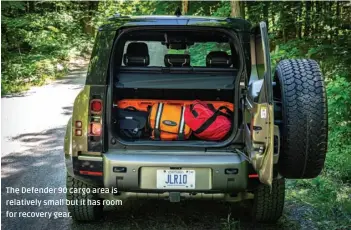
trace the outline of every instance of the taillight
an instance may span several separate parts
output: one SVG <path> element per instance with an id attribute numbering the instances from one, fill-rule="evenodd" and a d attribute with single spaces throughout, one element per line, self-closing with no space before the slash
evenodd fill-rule
<path id="1" fill-rule="evenodd" d="M 89 115 L 87 135 L 88 135 L 88 151 L 91 152 L 102 152 L 103 150 L 102 146 L 104 133 L 103 128 L 104 120 L 103 122 L 104 106 L 102 96 L 102 92 L 98 93 L 99 89 L 104 89 L 102 88 L 96 87 L 98 88 L 92 88 L 91 91 L 89 107 Z"/>
<path id="2" fill-rule="evenodd" d="M 101 134 L 102 128 L 101 123 L 92 122 L 90 125 L 90 135 L 93 136 L 100 136 Z"/>
<path id="3" fill-rule="evenodd" d="M 91 99 L 90 105 L 90 109 L 92 114 L 100 114 L 102 110 L 102 101 L 99 99 L 93 99 L 92 101 Z"/>

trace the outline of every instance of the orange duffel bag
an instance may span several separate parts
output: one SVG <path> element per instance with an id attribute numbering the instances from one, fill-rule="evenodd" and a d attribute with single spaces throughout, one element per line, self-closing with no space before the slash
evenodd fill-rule
<path id="1" fill-rule="evenodd" d="M 122 109 L 130 107 L 132 107 L 140 111 L 148 111 L 148 108 L 158 103 L 163 103 L 173 105 L 178 105 L 180 106 L 185 105 L 183 106 L 189 105 L 194 101 L 192 100 L 166 100 L 140 99 L 124 99 L 117 102 L 119 108 Z M 206 101 L 204 102 L 214 107 L 216 110 L 221 107 L 226 107 L 230 110 L 232 111 L 234 110 L 234 106 L 232 103 L 223 101 Z"/>
<path id="2" fill-rule="evenodd" d="M 185 140 L 189 138 L 191 134 L 191 129 L 185 124 L 184 117 L 185 106 L 177 105 L 173 105 L 162 103 L 159 103 L 152 105 L 149 115 L 149 125 L 151 129 L 151 138 L 157 140 L 166 140 L 170 141 L 175 140 Z"/>

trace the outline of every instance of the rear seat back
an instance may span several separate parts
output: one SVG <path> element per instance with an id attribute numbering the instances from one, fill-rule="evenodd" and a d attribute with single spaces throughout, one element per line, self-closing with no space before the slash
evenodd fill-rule
<path id="1" fill-rule="evenodd" d="M 190 67 L 190 55 L 186 54 L 166 54 L 164 58 L 164 63 L 166 67 Z"/>
<path id="2" fill-rule="evenodd" d="M 209 67 L 218 67 L 216 68 L 230 67 L 232 64 L 232 60 L 230 55 L 229 55 L 224 51 L 213 51 L 209 53 L 206 58 L 206 66 Z"/>
<path id="3" fill-rule="evenodd" d="M 150 62 L 148 47 L 146 43 L 137 42 L 133 42 L 128 45 L 126 54 L 124 54 L 123 59 L 123 61 L 124 65 L 129 66 L 148 66 Z"/>

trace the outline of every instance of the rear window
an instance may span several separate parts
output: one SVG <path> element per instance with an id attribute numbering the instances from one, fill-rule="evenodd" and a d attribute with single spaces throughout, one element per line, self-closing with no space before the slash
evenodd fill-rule
<path id="1" fill-rule="evenodd" d="M 126 54 L 128 45 L 133 42 L 138 42 L 147 44 L 149 53 L 150 63 L 148 66 L 155 67 L 165 67 L 164 59 L 165 55 L 170 54 L 186 54 L 190 55 L 190 65 L 193 67 L 206 67 L 206 57 L 210 52 L 215 51 L 225 51 L 228 55 L 232 55 L 229 43 L 207 42 L 196 42 L 192 45 L 183 50 L 169 49 L 159 41 L 149 41 L 141 40 L 139 41 L 126 41 L 124 48 L 124 54 Z M 122 66 L 126 66 L 125 65 L 122 61 Z"/>

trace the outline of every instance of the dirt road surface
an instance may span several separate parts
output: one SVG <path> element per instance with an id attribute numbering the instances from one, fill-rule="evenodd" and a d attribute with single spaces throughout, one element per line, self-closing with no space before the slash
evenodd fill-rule
<path id="1" fill-rule="evenodd" d="M 43 188 L 47 187 L 58 188 L 65 186 L 65 174 L 63 148 L 63 141 L 65 130 L 65 126 L 71 114 L 74 98 L 83 87 L 87 69 L 73 71 L 65 78 L 41 87 L 35 87 L 24 93 L 2 98 L 2 151 L 1 168 L 2 214 L 2 229 L 9 229 L 127 229 L 153 229 L 157 230 L 170 229 L 262 229 L 313 229 L 310 223 L 302 217 L 306 209 L 298 209 L 299 205 L 289 200 L 285 206 L 284 217 L 275 225 L 254 225 L 247 220 L 248 212 L 245 207 L 237 206 L 232 207 L 224 204 L 212 202 L 198 202 L 172 203 L 165 201 L 138 201 L 128 202 L 118 207 L 108 207 L 104 210 L 106 218 L 98 223 L 75 223 L 69 218 L 39 217 L 8 217 L 15 212 L 39 212 L 47 213 L 60 212 L 67 212 L 65 205 L 47 206 L 43 205 L 43 200 L 54 200 L 65 199 L 65 194 L 55 193 L 36 194 L 32 193 L 10 193 L 8 188 Z M 30 205 L 10 205 L 10 201 L 26 199 L 40 201 L 41 205 L 34 204 Z"/>

